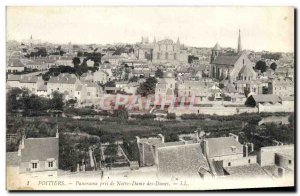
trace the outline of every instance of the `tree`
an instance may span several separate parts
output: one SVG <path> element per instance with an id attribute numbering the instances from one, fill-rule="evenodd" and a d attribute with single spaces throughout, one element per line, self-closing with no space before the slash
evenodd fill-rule
<path id="1" fill-rule="evenodd" d="M 51 109 L 56 110 L 62 110 L 64 105 L 63 98 L 63 94 L 60 93 L 56 91 L 55 90 L 52 94 L 52 99 L 50 101 L 50 105 Z"/>
<path id="2" fill-rule="evenodd" d="M 267 66 L 265 61 L 260 60 L 260 61 L 257 62 L 255 66 L 255 69 L 262 71 L 260 72 L 262 73 L 266 71 L 267 70 Z"/>
<path id="3" fill-rule="evenodd" d="M 289 120 L 290 125 L 294 126 L 294 119 L 295 121 L 294 113 L 291 113 L 288 118 L 288 122 Z"/>
<path id="4" fill-rule="evenodd" d="M 277 65 L 274 61 L 270 66 L 270 68 L 274 70 L 275 71 L 277 69 Z"/>
<path id="5" fill-rule="evenodd" d="M 115 110 L 113 116 L 117 117 L 119 121 L 123 122 L 126 121 L 127 121 L 129 114 L 128 116 L 128 111 L 124 108 L 122 107 L 117 110 Z"/>
<path id="6" fill-rule="evenodd" d="M 130 78 L 129 81 L 130 82 L 138 82 L 138 79 L 140 79 L 136 76 L 134 76 Z"/>
<path id="7" fill-rule="evenodd" d="M 155 77 L 162 78 L 163 76 L 163 71 L 161 69 L 157 69 L 155 73 Z"/>
<path id="8" fill-rule="evenodd" d="M 141 84 L 139 88 L 137 89 L 137 93 L 142 95 L 145 96 L 150 95 L 148 94 L 153 94 L 155 93 L 155 89 L 157 81 L 158 80 L 154 77 L 150 77 L 148 78 L 147 78 L 145 82 Z"/>
<path id="9" fill-rule="evenodd" d="M 115 81 L 109 81 L 103 86 L 108 87 L 116 87 Z"/>
<path id="10" fill-rule="evenodd" d="M 243 132 L 244 132 L 246 137 L 248 141 L 251 140 L 251 139 L 256 131 L 256 126 L 253 124 L 250 123 L 248 124 L 244 127 Z"/>
<path id="11" fill-rule="evenodd" d="M 11 112 L 13 110 L 20 109 L 22 107 L 20 102 L 19 100 L 21 96 L 22 92 L 23 91 L 19 88 L 12 88 L 6 95 L 6 106 L 7 112 Z"/>

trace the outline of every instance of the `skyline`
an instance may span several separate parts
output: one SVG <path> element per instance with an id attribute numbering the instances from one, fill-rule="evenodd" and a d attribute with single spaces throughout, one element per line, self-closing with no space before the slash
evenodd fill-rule
<path id="1" fill-rule="evenodd" d="M 158 40 L 169 38 L 175 42 L 179 36 L 181 44 L 193 47 L 212 47 L 218 42 L 221 47 L 230 47 L 236 49 L 238 42 L 238 31 L 241 30 L 242 48 L 246 50 L 278 52 L 294 52 L 294 11 L 292 7 L 7 7 L 7 40 L 14 40 L 21 41 L 27 39 L 32 35 L 34 39 L 38 39 L 44 42 L 48 42 L 62 44 L 70 42 L 73 44 L 102 44 L 125 43 L 135 44 L 140 41 L 142 36 L 148 36 L 151 43 L 154 36 Z"/>

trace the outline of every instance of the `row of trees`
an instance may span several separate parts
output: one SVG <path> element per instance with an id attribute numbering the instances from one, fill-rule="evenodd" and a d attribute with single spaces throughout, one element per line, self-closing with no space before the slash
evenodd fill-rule
<path id="1" fill-rule="evenodd" d="M 6 99 L 7 100 L 6 104 L 7 112 L 12 112 L 16 110 L 21 110 L 26 114 L 30 113 L 28 112 L 33 112 L 37 113 L 43 111 L 50 110 L 48 109 L 55 110 L 62 110 L 64 105 L 63 99 L 63 95 L 57 92 L 53 92 L 51 100 L 50 98 L 48 98 L 40 97 L 34 94 L 31 94 L 28 89 L 12 88 L 11 90 L 7 92 Z"/>
<path id="2" fill-rule="evenodd" d="M 269 66 L 267 66 L 265 61 L 260 60 L 260 61 L 257 62 L 255 66 L 255 69 L 262 71 L 260 72 L 262 73 L 267 71 L 268 67 Z M 271 69 L 275 71 L 277 69 L 277 65 L 274 61 L 270 66 Z"/>

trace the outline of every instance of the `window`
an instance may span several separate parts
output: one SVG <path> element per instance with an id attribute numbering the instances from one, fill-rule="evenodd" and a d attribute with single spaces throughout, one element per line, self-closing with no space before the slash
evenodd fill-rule
<path id="1" fill-rule="evenodd" d="M 231 166 L 231 162 L 228 162 L 228 166 Z"/>
<path id="2" fill-rule="evenodd" d="M 244 58 L 243 60 L 243 66 L 244 64 Z"/>
<path id="3" fill-rule="evenodd" d="M 289 160 L 289 164 L 292 164 L 292 160 Z"/>
<path id="4" fill-rule="evenodd" d="M 49 161 L 48 163 L 48 167 L 51 168 L 53 167 L 53 161 Z"/>
<path id="5" fill-rule="evenodd" d="M 251 162 L 250 158 L 248 161 L 249 165 Z"/>
<path id="6" fill-rule="evenodd" d="M 32 169 L 37 169 L 37 163 L 35 162 L 36 163 L 32 163 Z"/>
<path id="7" fill-rule="evenodd" d="M 165 59 L 168 59 L 168 53 L 165 54 Z"/>
<path id="8" fill-rule="evenodd" d="M 235 146 L 231 146 L 231 149 L 233 153 L 236 153 L 236 147 Z"/>
<path id="9" fill-rule="evenodd" d="M 59 88 L 56 89 L 59 90 Z"/>

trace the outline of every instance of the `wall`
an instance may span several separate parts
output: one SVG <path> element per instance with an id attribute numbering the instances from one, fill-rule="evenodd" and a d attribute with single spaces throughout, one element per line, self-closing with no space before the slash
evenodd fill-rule
<path id="1" fill-rule="evenodd" d="M 294 152 L 294 145 L 285 145 L 283 146 L 276 146 L 262 147 L 257 155 L 257 162 L 262 166 L 275 165 L 275 153 L 280 152 Z"/>
<path id="2" fill-rule="evenodd" d="M 223 161 L 223 167 L 227 167 L 240 166 L 256 163 L 257 163 L 257 156 L 255 155 L 253 156 L 243 157 L 237 158 L 239 159 L 234 159 L 228 160 L 228 159 Z M 230 161 L 230 166 L 228 166 L 228 164 Z M 250 159 L 250 164 L 249 162 Z"/>
<path id="3" fill-rule="evenodd" d="M 187 106 L 183 108 L 169 108 L 168 111 L 170 113 L 174 113 L 177 115 L 175 116 L 180 116 L 184 114 L 195 114 L 218 115 L 228 116 L 237 114 L 246 113 L 254 113 L 258 112 L 258 109 L 256 108 L 242 107 L 224 107 L 220 106 L 210 107 L 194 107 L 190 109 Z"/>
<path id="4" fill-rule="evenodd" d="M 278 105 L 264 105 L 260 104 L 258 105 L 258 109 L 260 113 L 263 112 L 294 112 L 294 101 L 283 101 L 283 103 Z"/>

